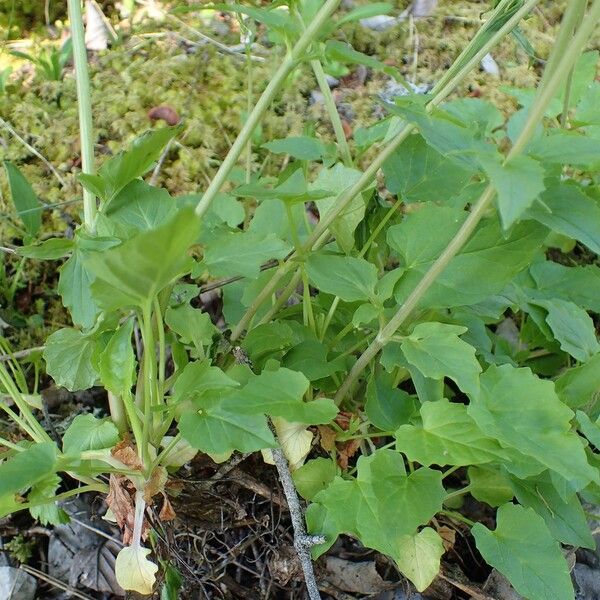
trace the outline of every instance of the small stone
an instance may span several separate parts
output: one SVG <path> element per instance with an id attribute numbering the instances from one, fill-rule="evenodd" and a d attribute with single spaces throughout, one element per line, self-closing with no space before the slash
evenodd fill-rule
<path id="1" fill-rule="evenodd" d="M 378 15 L 371 17 L 360 20 L 360 24 L 363 28 L 368 29 L 374 31 L 381 32 L 386 31 L 392 28 L 398 24 L 398 20 L 394 17 L 389 15 Z"/>
<path id="2" fill-rule="evenodd" d="M 500 70 L 499 66 L 493 57 L 488 53 L 482 58 L 481 62 L 481 66 L 484 71 L 489 74 L 498 77 L 500 76 Z"/>

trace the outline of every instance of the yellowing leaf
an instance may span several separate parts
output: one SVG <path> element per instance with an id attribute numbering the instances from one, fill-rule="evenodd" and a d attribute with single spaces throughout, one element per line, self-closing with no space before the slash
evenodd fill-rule
<path id="1" fill-rule="evenodd" d="M 313 438 L 313 434 L 306 429 L 306 425 L 299 423 L 290 423 L 281 418 L 274 418 L 273 423 L 282 449 L 288 461 L 292 471 L 302 466 L 310 450 Z"/>
<path id="2" fill-rule="evenodd" d="M 415 586 L 419 592 L 424 591 L 432 582 L 439 571 L 440 565 L 440 559 L 444 552 L 443 542 L 437 532 L 428 526 L 413 536 L 402 536 L 399 541 L 399 548 L 396 560 L 400 570 Z"/>
<path id="3" fill-rule="evenodd" d="M 115 573 L 117 581 L 123 589 L 128 590 L 135 591 L 141 594 L 147 595 L 152 593 L 156 578 L 155 576 L 159 566 L 146 558 L 151 551 L 148 548 L 131 546 L 123 548 L 117 556 L 115 564 Z"/>
<path id="4" fill-rule="evenodd" d="M 198 451 L 194 448 L 185 439 L 180 439 L 174 446 L 168 454 L 162 464 L 167 467 L 180 467 L 192 460 L 196 455 Z M 164 436 L 161 442 L 161 446 L 165 448 L 174 440 L 173 436 Z"/>

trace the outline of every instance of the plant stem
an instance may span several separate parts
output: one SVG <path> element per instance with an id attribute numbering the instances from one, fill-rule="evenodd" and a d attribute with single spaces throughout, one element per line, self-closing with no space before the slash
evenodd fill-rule
<path id="1" fill-rule="evenodd" d="M 327 80 L 322 64 L 319 59 L 313 59 L 310 63 L 324 100 L 325 106 L 329 115 L 341 156 L 346 167 L 353 167 L 353 162 L 349 146 L 337 107 Z"/>
<path id="2" fill-rule="evenodd" d="M 4 446 L 7 448 L 20 452 L 25 450 L 25 448 L 21 446 L 19 446 L 2 437 L 0 437 L 0 445 Z"/>
<path id="3" fill-rule="evenodd" d="M 163 397 L 164 391 L 165 374 L 166 360 L 166 350 L 164 324 L 160 304 L 158 297 L 154 299 L 154 312 L 158 334 L 159 353 L 158 374 L 158 381 L 159 399 Z"/>
<path id="4" fill-rule="evenodd" d="M 152 322 L 152 311 L 149 303 L 143 308 L 142 319 L 142 326 L 141 330 L 144 348 L 144 362 L 143 366 L 144 374 L 144 414 L 142 434 L 142 448 L 138 448 L 138 452 L 145 468 L 149 468 L 151 463 L 149 451 L 150 434 L 152 426 L 153 418 L 152 408 L 154 404 L 154 392 L 156 384 L 156 361 L 154 340 Z"/>
<path id="5" fill-rule="evenodd" d="M 106 485 L 101 483 L 91 485 L 87 485 L 72 489 L 56 495 L 52 498 L 46 499 L 41 499 L 37 502 L 26 502 L 18 505 L 18 507 L 14 510 L 23 510 L 46 504 L 50 502 L 56 502 L 84 493 L 94 491 L 104 493 L 108 491 Z"/>
<path id="6" fill-rule="evenodd" d="M 429 110 L 443 101 L 490 49 L 506 36 L 531 9 L 537 4 L 540 0 L 529 0 L 491 36 L 481 44 L 482 31 L 486 33 L 489 26 L 512 0 L 502 0 L 494 10 L 491 17 L 457 59 L 455 65 L 465 64 L 461 67 L 451 67 L 448 73 L 431 92 L 431 99 L 425 107 Z M 350 203 L 354 198 L 369 186 L 384 163 L 413 131 L 413 125 L 405 123 L 394 138 L 384 147 L 355 184 L 343 191 L 338 197 L 332 209 L 323 216 L 304 245 L 307 251 L 321 247 L 327 238 L 327 232 L 330 226 L 337 217 Z M 294 252 L 284 264 L 280 266 L 232 331 L 231 340 L 234 341 L 241 336 L 261 304 L 273 294 L 281 280 L 293 266 L 293 260 L 299 256 Z M 286 298 L 279 297 L 280 302 L 285 304 Z"/>
<path id="7" fill-rule="evenodd" d="M 311 547 L 325 541 L 324 537 L 307 535 L 304 522 L 304 516 L 292 477 L 287 459 L 282 449 L 278 447 L 271 450 L 273 457 L 289 508 L 294 534 L 294 547 L 301 563 L 308 594 L 310 600 L 322 600 L 315 577 L 310 552 Z"/>
<path id="8" fill-rule="evenodd" d="M 124 434 L 128 430 L 127 419 L 123 401 L 121 397 L 116 395 L 109 391 L 108 394 L 109 412 L 112 420 L 120 434 Z"/>
<path id="9" fill-rule="evenodd" d="M 306 51 L 317 35 L 322 26 L 326 23 L 339 4 L 341 0 L 327 0 L 303 33 L 292 50 L 286 57 L 275 73 L 259 99 L 219 169 L 196 207 L 196 215 L 203 216 L 227 179 L 231 170 L 235 165 L 257 126 L 276 95 L 295 66 L 303 57 Z"/>
<path id="10" fill-rule="evenodd" d="M 336 404 L 340 405 L 342 401 L 362 372 L 404 322 L 429 288 L 467 241 L 490 205 L 495 193 L 494 187 L 489 184 L 455 236 L 429 269 L 402 306 L 359 358 L 335 396 Z M 549 104 L 594 30 L 597 22 L 600 18 L 600 0 L 595 0 L 584 23 L 565 49 L 559 34 L 559 44 L 554 49 L 555 56 L 560 56 L 560 60 L 550 77 L 544 77 L 540 85 L 536 99 L 528 114 L 527 120 L 518 138 L 508 154 L 504 164 L 522 152 L 531 139 Z M 574 13 L 571 5 L 566 12 L 561 30 L 569 30 Z"/>
<path id="11" fill-rule="evenodd" d="M 90 85 L 87 64 L 87 53 L 85 43 L 85 38 L 80 0 L 68 0 L 68 12 L 73 43 L 73 53 L 76 77 L 82 166 L 82 172 L 91 175 L 95 174 L 94 149 Z M 83 188 L 84 220 L 86 226 L 92 233 L 95 228 L 96 198 L 90 191 Z"/>

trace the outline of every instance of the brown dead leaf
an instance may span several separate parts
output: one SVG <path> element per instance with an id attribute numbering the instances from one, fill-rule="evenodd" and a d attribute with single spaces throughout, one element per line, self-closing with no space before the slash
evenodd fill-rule
<path id="1" fill-rule="evenodd" d="M 111 453 L 114 457 L 133 470 L 142 470 L 142 464 L 131 440 L 126 438 L 120 442 L 112 449 Z"/>
<path id="2" fill-rule="evenodd" d="M 162 521 L 170 521 L 175 519 L 176 515 L 171 503 L 166 494 L 163 493 L 163 504 L 159 514 L 159 519 Z"/>
<path id="3" fill-rule="evenodd" d="M 135 508 L 133 497 L 131 493 L 127 488 L 128 481 L 124 476 L 120 475 L 111 474 L 109 482 L 109 492 L 106 498 L 106 502 L 111 510 L 118 525 L 122 532 L 124 544 L 130 544 L 133 532 Z"/>
<path id="4" fill-rule="evenodd" d="M 157 466 L 153 471 L 150 478 L 147 482 L 144 492 L 144 499 L 149 506 L 152 502 L 153 497 L 160 493 L 164 492 L 165 485 L 168 478 L 168 474 L 165 468 L 161 466 Z"/>
<path id="5" fill-rule="evenodd" d="M 445 551 L 447 551 L 453 548 L 455 544 L 456 538 L 456 534 L 455 530 L 450 528 L 446 526 L 438 526 L 437 531 L 440 536 L 442 540 Z"/>
<path id="6" fill-rule="evenodd" d="M 334 430 L 329 427 L 325 425 L 317 426 L 320 436 L 320 444 L 323 449 L 329 452 L 333 451 L 335 448 L 335 442 L 337 434 Z"/>
<path id="7" fill-rule="evenodd" d="M 353 457 L 356 453 L 360 446 L 361 441 L 357 439 L 349 440 L 340 445 L 338 449 L 338 464 L 340 468 L 344 470 L 348 468 L 349 459 Z"/>

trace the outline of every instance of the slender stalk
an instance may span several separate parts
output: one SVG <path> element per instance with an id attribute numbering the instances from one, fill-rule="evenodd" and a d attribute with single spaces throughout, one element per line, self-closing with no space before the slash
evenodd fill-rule
<path id="1" fill-rule="evenodd" d="M 35 502 L 27 502 L 19 504 L 17 508 L 16 507 L 14 512 L 27 509 L 46 504 L 50 502 L 57 502 L 84 493 L 94 491 L 104 493 L 108 492 L 106 484 L 98 483 L 93 485 L 92 484 L 83 486 L 66 491 L 48 499 L 41 499 Z"/>
<path id="2" fill-rule="evenodd" d="M 24 451 L 25 449 L 24 447 L 17 445 L 2 437 L 0 437 L 0 445 L 4 446 L 7 448 L 14 450 L 18 452 Z"/>
<path id="3" fill-rule="evenodd" d="M 273 459 L 285 494 L 289 509 L 294 533 L 294 547 L 301 563 L 308 594 L 310 600 L 320 600 L 321 598 L 315 576 L 309 548 L 325 541 L 323 536 L 315 536 L 307 535 L 305 527 L 303 513 L 292 477 L 287 459 L 281 447 L 272 449 Z"/>
<path id="4" fill-rule="evenodd" d="M 345 166 L 350 167 L 354 166 L 349 146 L 337 107 L 330 88 L 322 65 L 320 60 L 314 59 L 310 63 L 317 82 L 322 93 L 324 101 L 334 132 L 340 153 Z"/>
<path id="5" fill-rule="evenodd" d="M 122 398 L 109 391 L 108 396 L 109 410 L 111 419 L 117 428 L 120 434 L 124 434 L 128 430 L 127 419 L 124 404 Z"/>
<path id="6" fill-rule="evenodd" d="M 363 371 L 404 322 L 429 288 L 467 241 L 490 205 L 496 191 L 490 184 L 475 205 L 471 212 L 454 238 L 434 263 L 398 311 L 359 358 L 335 396 L 335 401 L 339 405 Z M 554 49 L 554 55 L 561 58 L 552 74 L 544 78 L 539 88 L 537 97 L 529 113 L 524 127 L 506 159 L 504 165 L 523 151 L 531 139 L 549 104 L 588 41 L 600 19 L 600 0 L 595 1 L 583 24 L 573 38 L 559 36 L 558 44 Z M 576 14 L 576 8 L 571 5 L 565 14 L 562 30 L 569 29 Z"/>
<path id="7" fill-rule="evenodd" d="M 85 38 L 80 0 L 68 0 L 68 12 L 73 43 L 73 53 L 76 77 L 80 134 L 82 169 L 83 173 L 91 175 L 95 174 L 94 149 L 90 85 L 87 64 L 87 53 L 85 43 Z M 83 192 L 84 218 L 86 227 L 91 231 L 95 229 L 96 198 L 91 192 L 84 188 Z"/>
<path id="8" fill-rule="evenodd" d="M 154 312 L 158 334 L 159 353 L 158 374 L 158 384 L 159 396 L 161 399 L 164 392 L 165 375 L 166 361 L 166 353 L 165 334 L 162 313 L 159 300 L 155 297 L 154 302 Z"/>
<path id="9" fill-rule="evenodd" d="M 142 437 L 142 447 L 138 449 L 138 453 L 145 467 L 148 468 L 151 463 L 149 452 L 149 442 L 153 419 L 152 407 L 154 406 L 154 401 L 156 381 L 156 364 L 155 347 L 152 323 L 152 311 L 150 305 L 143 308 L 142 319 L 142 326 L 141 330 L 144 348 L 144 362 L 143 366 L 144 378 L 144 407 Z"/>
<path id="10" fill-rule="evenodd" d="M 316 37 L 319 31 L 331 16 L 339 4 L 341 0 L 327 0 L 303 33 L 292 50 L 286 57 L 275 73 L 259 99 L 219 169 L 196 207 L 196 215 L 203 216 L 227 179 L 231 170 L 235 165 L 253 132 L 288 76 Z"/>
<path id="11" fill-rule="evenodd" d="M 497 43 L 505 37 L 540 0 L 529 0 L 518 10 L 492 35 L 483 43 L 481 43 L 481 29 L 457 59 L 455 64 L 465 63 L 461 68 L 451 67 L 450 71 L 431 92 L 431 99 L 427 105 L 428 110 L 441 103 L 464 78 Z M 327 231 L 333 222 L 358 194 L 367 189 L 384 163 L 413 131 L 412 124 L 404 124 L 402 128 L 367 168 L 355 184 L 344 190 L 336 200 L 334 207 L 322 217 L 305 244 L 305 248 L 309 250 L 321 247 L 327 238 Z M 240 337 L 258 309 L 275 291 L 280 281 L 294 266 L 292 259 L 298 257 L 297 253 L 293 253 L 288 261 L 275 271 L 272 277 L 232 331 L 231 340 L 234 341 Z M 488 22 L 482 29 L 487 35 L 489 26 L 512 0 L 502 0 L 494 10 Z M 286 298 L 280 297 L 281 302 L 285 304 Z"/>

